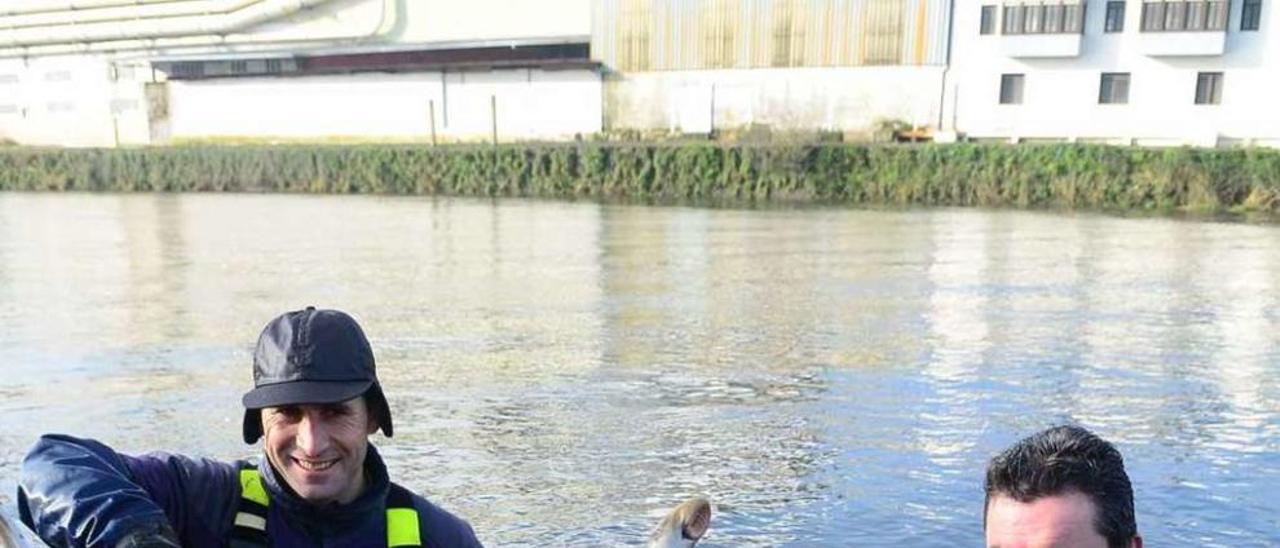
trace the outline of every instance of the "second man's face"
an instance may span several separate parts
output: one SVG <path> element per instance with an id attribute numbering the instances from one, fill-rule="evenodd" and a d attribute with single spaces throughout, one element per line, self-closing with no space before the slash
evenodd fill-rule
<path id="1" fill-rule="evenodd" d="M 1025 503 L 1003 495 L 996 495 L 991 498 L 986 513 L 986 547 L 991 548 L 1108 548 L 1107 540 L 1097 530 L 1094 524 L 1095 506 L 1089 496 L 1076 492 L 1068 492 L 1057 495 L 1044 497 Z"/>
<path id="2" fill-rule="evenodd" d="M 363 466 L 368 446 L 367 437 L 376 430 L 377 424 L 372 419 L 363 398 L 358 397 L 341 403 L 329 404 L 308 404 L 265 408 L 262 412 L 265 451 L 270 462 L 294 491 L 304 500 L 317 504 L 334 502 L 342 504 L 349 503 L 359 496 L 364 486 Z"/>

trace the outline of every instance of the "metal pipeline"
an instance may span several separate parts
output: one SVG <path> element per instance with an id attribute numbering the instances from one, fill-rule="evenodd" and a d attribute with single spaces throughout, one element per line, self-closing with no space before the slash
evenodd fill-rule
<path id="1" fill-rule="evenodd" d="M 36 27 L 51 27 L 55 26 L 110 21 L 128 21 L 194 15 L 220 15 L 243 9 L 262 0 L 197 0 L 156 4 L 148 4 L 120 7 L 109 7 L 98 9 L 78 9 L 74 11 L 47 12 L 17 15 L 0 15 L 0 31 Z"/>
<path id="2" fill-rule="evenodd" d="M 60 12 L 94 9 L 107 7 L 128 6 L 188 2 L 193 0 L 49 0 L 7 0 L 4 6 L 0 8 L 0 16 L 4 16 L 35 13 Z"/>
<path id="3" fill-rule="evenodd" d="M 332 0 L 248 0 L 248 4 L 232 12 L 211 16 L 192 16 L 156 19 L 146 19 L 122 22 L 105 22 L 29 28 L 0 32 L 0 48 L 72 43 L 88 43 L 104 41 L 171 37 L 191 35 L 207 35 L 226 34 L 298 12 L 303 9 L 325 3 Z"/>
<path id="4" fill-rule="evenodd" d="M 273 33 L 269 35 L 255 34 L 194 34 L 190 36 L 177 36 L 140 39 L 136 37 L 128 39 L 85 43 L 68 43 L 4 48 L 0 48 L 0 58 L 27 57 L 137 51 L 162 52 L 167 55 L 198 51 L 212 47 L 231 49 L 243 46 L 284 45 L 303 43 L 343 41 L 367 41 L 386 35 L 397 25 L 400 13 L 398 7 L 404 0 L 382 0 L 379 20 L 372 28 L 337 34 L 317 34 L 300 31 L 290 34 Z M 330 0 L 312 0 L 321 3 Z"/>

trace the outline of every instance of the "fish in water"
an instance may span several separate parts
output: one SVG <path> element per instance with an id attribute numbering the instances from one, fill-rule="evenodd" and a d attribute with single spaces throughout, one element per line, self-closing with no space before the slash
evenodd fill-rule
<path id="1" fill-rule="evenodd" d="M 648 544 L 649 548 L 693 548 L 706 533 L 709 528 L 711 517 L 711 504 L 704 498 L 692 498 L 680 504 L 667 515 L 658 525 L 651 535 Z"/>

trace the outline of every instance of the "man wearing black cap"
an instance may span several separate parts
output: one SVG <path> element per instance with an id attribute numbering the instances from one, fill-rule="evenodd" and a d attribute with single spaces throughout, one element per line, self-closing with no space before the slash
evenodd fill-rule
<path id="1" fill-rule="evenodd" d="M 261 333 L 254 355 L 254 389 L 244 395 L 243 437 L 247 444 L 263 439 L 265 462 L 219 462 L 158 453 L 139 456 L 120 455 L 99 442 L 57 435 L 43 436 L 24 461 L 17 499 L 22 520 L 51 545 L 127 547 L 156 546 L 216 547 L 287 546 L 480 546 L 469 524 L 389 480 L 385 465 L 367 437 L 380 428 L 387 437 L 392 435 L 391 414 L 377 377 L 371 348 L 358 323 L 344 312 L 307 308 L 274 318 Z"/>

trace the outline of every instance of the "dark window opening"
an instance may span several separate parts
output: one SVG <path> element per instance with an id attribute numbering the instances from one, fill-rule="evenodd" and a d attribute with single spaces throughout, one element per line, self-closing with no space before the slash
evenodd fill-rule
<path id="1" fill-rule="evenodd" d="M 1202 72 L 1198 74 L 1195 99 L 1195 104 L 1204 105 L 1215 105 L 1220 104 L 1221 98 L 1223 79 L 1223 72 Z"/>
<path id="2" fill-rule="evenodd" d="M 1241 15 L 1241 25 L 1240 30 L 1245 31 L 1258 31 L 1260 24 L 1261 4 L 1261 0 L 1244 0 Z"/>
<path id="3" fill-rule="evenodd" d="M 1130 79 L 1130 73 L 1102 73 L 1101 78 L 1100 92 L 1098 100 L 1099 104 L 1127 104 L 1129 95 Z"/>
<path id="4" fill-rule="evenodd" d="M 1024 74 L 1003 74 L 1001 78 L 1000 95 L 999 100 L 1000 104 L 1021 104 L 1023 101 L 1023 91 L 1025 78 Z"/>
<path id="5" fill-rule="evenodd" d="M 1125 1 L 1108 1 L 1106 8 L 1106 13 L 1104 27 L 1104 32 L 1110 33 L 1115 32 L 1122 32 L 1124 28 Z"/>
<path id="6" fill-rule="evenodd" d="M 985 5 L 981 7 L 980 35 L 989 35 L 994 33 L 995 29 L 996 5 Z"/>

